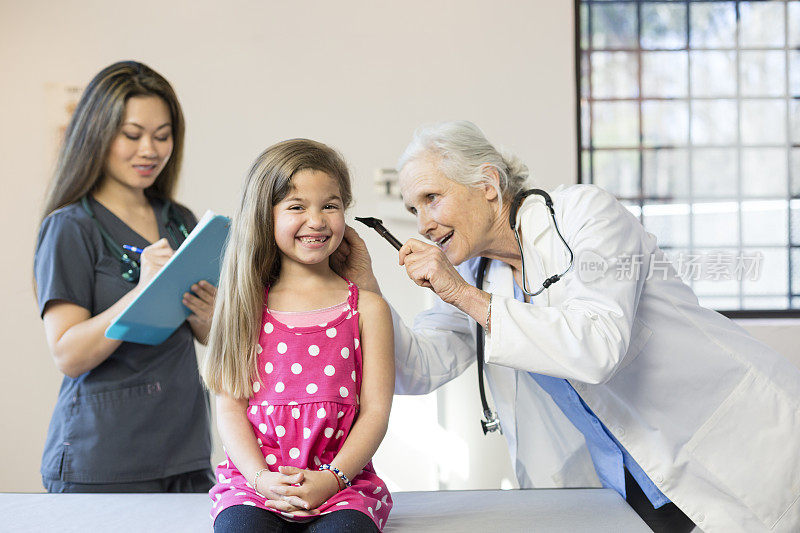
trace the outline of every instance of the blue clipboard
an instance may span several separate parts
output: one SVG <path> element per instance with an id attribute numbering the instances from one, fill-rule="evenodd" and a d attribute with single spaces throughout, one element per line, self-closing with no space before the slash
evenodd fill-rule
<path id="1" fill-rule="evenodd" d="M 205 279 L 214 285 L 218 284 L 225 247 L 230 225 L 230 218 L 214 214 L 208 211 L 175 253 L 143 290 L 112 322 L 105 332 L 106 338 L 151 345 L 157 345 L 163 342 L 184 322 L 191 312 L 182 302 L 183 293 L 189 292 L 192 284 Z"/>

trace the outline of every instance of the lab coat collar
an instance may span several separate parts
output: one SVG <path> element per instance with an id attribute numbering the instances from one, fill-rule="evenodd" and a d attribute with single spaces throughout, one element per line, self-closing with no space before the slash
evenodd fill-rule
<path id="1" fill-rule="evenodd" d="M 543 198 L 539 195 L 531 195 L 525 199 L 517 214 L 517 228 L 521 230 L 522 242 L 524 247 L 528 282 L 530 286 L 543 278 L 543 263 L 538 251 L 534 248 L 534 244 L 543 237 L 551 225 L 551 217 Z M 482 289 L 505 297 L 514 298 L 514 282 L 512 268 L 502 261 L 492 260 L 489 265 Z M 477 279 L 479 258 L 472 258 L 467 266 L 473 276 L 473 280 Z M 546 292 L 538 297 L 537 305 L 547 305 L 548 299 Z"/>
<path id="2" fill-rule="evenodd" d="M 514 294 L 513 289 L 513 274 L 510 266 L 503 262 L 498 260 L 493 260 L 490 263 L 484 282 L 483 290 L 499 295 L 513 298 Z"/>
<path id="3" fill-rule="evenodd" d="M 552 232 L 552 223 L 550 213 L 541 195 L 533 195 L 526 198 L 518 213 L 517 222 L 524 251 L 525 271 L 528 285 L 531 290 L 536 290 L 544 280 L 546 271 L 545 264 L 549 262 L 549 251 L 551 247 L 546 239 Z M 546 290 L 533 299 L 532 303 L 538 306 L 549 305 L 549 290 Z M 543 252 L 548 259 L 542 256 Z"/>
<path id="4" fill-rule="evenodd" d="M 550 225 L 550 214 L 543 197 L 540 195 L 531 195 L 524 200 L 517 213 L 516 221 L 517 227 L 530 243 L 535 243 Z"/>

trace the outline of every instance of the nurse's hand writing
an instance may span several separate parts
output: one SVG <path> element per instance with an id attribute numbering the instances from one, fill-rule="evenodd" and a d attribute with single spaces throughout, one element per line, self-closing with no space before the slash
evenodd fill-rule
<path id="1" fill-rule="evenodd" d="M 281 466 L 278 471 L 287 475 L 301 475 L 305 478 L 299 485 L 280 485 L 270 486 L 270 491 L 281 496 L 286 501 L 302 508 L 315 515 L 319 506 L 339 490 L 339 483 L 337 478 L 332 472 L 309 470 L 304 470 L 289 466 Z M 293 514 L 301 515 L 305 513 L 298 512 Z"/>
<path id="2" fill-rule="evenodd" d="M 140 275 L 137 287 L 144 287 L 156 274 L 164 265 L 174 253 L 166 238 L 162 238 L 143 249 L 139 259 L 140 267 Z"/>
<path id="3" fill-rule="evenodd" d="M 191 292 L 184 293 L 182 303 L 194 313 L 187 318 L 195 336 L 201 344 L 206 344 L 209 332 L 211 327 L 217 290 L 214 285 L 204 280 L 202 280 L 191 286 Z"/>
<path id="4" fill-rule="evenodd" d="M 456 270 L 439 247 L 411 238 L 401 248 L 399 252 L 399 264 L 405 266 L 407 274 L 418 285 L 432 289 L 446 303 L 455 304 L 461 293 L 467 288 L 468 284 Z"/>
<path id="5" fill-rule="evenodd" d="M 380 294 L 380 289 L 376 278 L 373 272 L 371 258 L 364 241 L 353 228 L 348 225 L 345 230 L 344 236 L 339 248 L 330 256 L 330 265 L 338 274 L 348 279 L 363 289 Z"/>

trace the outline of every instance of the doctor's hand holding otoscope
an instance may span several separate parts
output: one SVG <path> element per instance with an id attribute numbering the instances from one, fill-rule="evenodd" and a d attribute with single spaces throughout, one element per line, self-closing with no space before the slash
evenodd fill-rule
<path id="1" fill-rule="evenodd" d="M 404 244 L 383 226 L 382 220 L 372 217 L 354 217 L 360 222 L 373 229 L 399 252 L 399 264 L 406 267 L 407 276 L 418 285 L 431 289 L 445 302 L 454 304 L 462 290 L 467 290 L 471 287 L 458 273 L 439 247 L 411 238 Z M 332 257 L 332 265 L 341 274 L 364 289 L 381 294 L 377 280 L 372 269 L 371 258 L 364 241 L 352 227 L 348 226 L 339 249 Z"/>

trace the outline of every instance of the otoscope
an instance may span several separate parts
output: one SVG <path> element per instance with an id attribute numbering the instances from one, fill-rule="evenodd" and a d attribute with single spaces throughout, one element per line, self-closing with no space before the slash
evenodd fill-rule
<path id="1" fill-rule="evenodd" d="M 389 232 L 382 224 L 382 220 L 372 217 L 355 217 L 355 219 L 369 227 L 374 229 L 396 249 L 399 251 L 403 244 Z"/>

